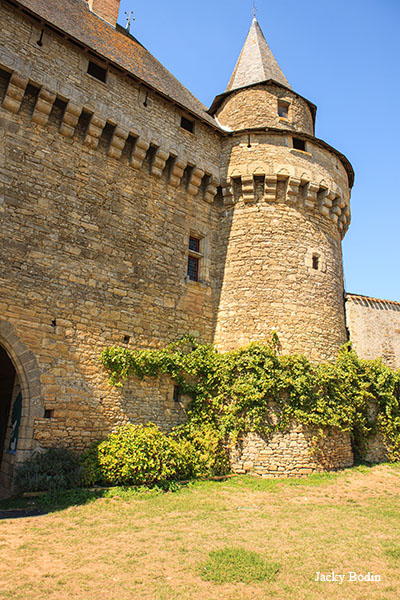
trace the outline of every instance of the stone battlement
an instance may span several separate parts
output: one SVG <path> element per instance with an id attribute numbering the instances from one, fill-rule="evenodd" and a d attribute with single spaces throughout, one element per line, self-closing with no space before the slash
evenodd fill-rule
<path id="1" fill-rule="evenodd" d="M 20 71 L 10 71 L 9 65 L 16 61 L 11 56 L 3 51 L 1 55 L 0 67 L 6 72 L 10 72 L 9 81 L 2 104 L 3 109 L 15 114 L 19 111 L 28 86 L 33 88 L 35 98 L 31 119 L 32 123 L 43 127 L 47 125 L 53 106 L 57 99 L 61 102 L 63 111 L 59 123 L 59 133 L 66 138 L 73 138 L 80 119 L 86 117 L 83 143 L 93 150 L 97 150 L 101 138 L 109 126 L 107 153 L 109 157 L 119 160 L 126 149 L 129 155 L 129 163 L 133 170 L 140 170 L 146 157 L 150 155 L 150 173 L 158 178 L 166 171 L 169 185 L 175 188 L 181 184 L 184 177 L 188 194 L 195 196 L 199 195 L 205 202 L 212 203 L 219 187 L 219 170 L 213 165 L 198 161 L 197 157 L 188 155 L 167 142 L 164 136 L 161 142 L 159 133 L 148 127 L 144 127 L 133 122 L 126 114 L 107 111 L 107 107 L 94 107 L 92 99 L 85 98 L 83 94 L 59 82 L 53 81 L 53 91 L 42 85 L 38 79 L 33 79 L 26 74 L 29 70 L 28 65 Z"/>
<path id="2" fill-rule="evenodd" d="M 263 173 L 259 169 L 252 175 L 236 175 L 224 181 L 222 186 L 225 207 L 234 206 L 237 202 L 242 201 L 246 204 L 253 204 L 259 202 L 266 202 L 270 203 L 277 202 L 280 195 L 280 200 L 295 208 L 300 207 L 311 212 L 315 212 L 324 217 L 328 218 L 338 229 L 343 238 L 350 224 L 350 208 L 349 203 L 343 196 L 338 186 L 330 189 L 324 182 L 317 183 L 311 180 L 308 174 L 304 174 L 298 177 L 289 175 L 287 169 L 281 169 L 277 174 Z M 277 194 L 279 185 L 281 189 L 281 195 Z"/>

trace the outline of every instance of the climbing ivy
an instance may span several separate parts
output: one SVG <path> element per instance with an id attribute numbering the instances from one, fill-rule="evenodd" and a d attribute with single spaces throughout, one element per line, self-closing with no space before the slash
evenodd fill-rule
<path id="1" fill-rule="evenodd" d="M 121 386 L 129 376 L 156 377 L 160 374 L 168 374 L 184 393 L 192 398 L 188 416 L 189 427 L 202 426 L 206 423 L 218 431 L 220 435 L 233 438 L 253 430 L 263 434 L 286 429 L 292 420 L 324 430 L 333 427 L 350 432 L 356 452 L 361 452 L 368 437 L 378 431 L 383 435 L 390 459 L 400 460 L 400 372 L 389 369 L 379 360 L 368 361 L 359 358 L 349 343 L 342 347 L 335 363 L 314 364 L 302 355 L 280 356 L 278 338 L 274 335 L 269 343 L 253 343 L 243 348 L 222 354 L 211 345 L 201 344 L 189 335 L 163 349 L 132 350 L 118 347 L 107 347 L 99 359 L 109 372 L 111 385 Z"/>

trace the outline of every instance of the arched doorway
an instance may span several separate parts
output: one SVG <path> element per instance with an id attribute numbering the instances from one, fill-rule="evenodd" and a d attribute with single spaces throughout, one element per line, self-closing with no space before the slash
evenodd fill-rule
<path id="1" fill-rule="evenodd" d="M 12 401 L 16 376 L 16 372 L 12 362 L 4 348 L 0 345 L 0 465 L 6 448 L 5 446 L 8 436 L 8 431 L 10 416 L 10 410 Z"/>
<path id="2" fill-rule="evenodd" d="M 35 357 L 29 348 L 22 341 L 13 325 L 0 319 L 0 423 L 2 435 L 0 439 L 0 452 L 2 456 L 0 463 L 0 496 L 11 492 L 13 488 L 13 479 L 15 467 L 29 457 L 34 449 L 38 447 L 38 443 L 34 438 L 34 420 L 43 416 L 43 404 L 40 391 L 40 373 Z"/>

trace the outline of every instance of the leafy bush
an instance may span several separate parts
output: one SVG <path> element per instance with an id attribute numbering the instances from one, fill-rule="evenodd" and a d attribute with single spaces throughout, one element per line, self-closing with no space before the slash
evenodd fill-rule
<path id="1" fill-rule="evenodd" d="M 207 560 L 199 568 L 199 573 L 203 580 L 219 583 L 225 583 L 238 582 L 249 583 L 267 580 L 274 580 L 279 570 L 279 566 L 274 563 L 270 563 L 266 561 L 256 552 L 234 547 L 230 547 L 221 550 L 211 551 Z"/>
<path id="2" fill-rule="evenodd" d="M 184 479 L 191 476 L 191 451 L 186 440 L 181 441 L 165 434 L 156 426 L 150 423 L 144 426 L 129 424 L 119 428 L 116 432 L 109 435 L 107 439 L 92 447 L 83 457 L 83 481 L 87 484 L 98 482 L 113 485 L 141 485 L 152 486 L 161 482 Z"/>
<path id="3" fill-rule="evenodd" d="M 83 486 L 89 487 L 98 484 L 102 485 L 107 483 L 105 480 L 100 466 L 98 452 L 98 447 L 101 442 L 96 442 L 91 445 L 91 447 L 83 453 L 80 459 L 81 467 L 82 470 L 80 484 Z"/>
<path id="4" fill-rule="evenodd" d="M 210 423 L 196 424 L 190 421 L 179 427 L 175 428 L 171 434 L 178 443 L 186 445 L 187 454 L 190 465 L 190 473 L 192 478 L 203 477 L 208 477 L 224 475 L 230 471 L 230 465 L 224 438 Z"/>
<path id="5" fill-rule="evenodd" d="M 155 377 L 161 373 L 170 375 L 184 393 L 192 397 L 188 421 L 194 446 L 198 448 L 197 459 L 207 463 L 206 455 L 198 447 L 202 434 L 202 427 L 206 424 L 215 431 L 218 439 L 235 438 L 253 430 L 265 435 L 278 430 L 285 430 L 293 420 L 322 430 L 333 427 L 350 432 L 356 452 L 361 455 L 369 437 L 376 433 L 383 436 L 389 460 L 400 460 L 400 372 L 391 370 L 379 360 L 361 360 L 347 343 L 341 350 L 335 363 L 315 365 L 302 355 L 280 356 L 278 341 L 275 334 L 269 344 L 253 343 L 246 347 L 222 354 L 210 345 L 202 345 L 189 336 L 161 350 L 135 350 L 113 347 L 104 350 L 100 359 L 110 373 L 110 382 L 120 386 L 130 375 Z M 375 415 L 371 410 L 372 405 L 376 407 Z M 271 412 L 271 402 L 275 408 Z"/>
<path id="6" fill-rule="evenodd" d="M 35 452 L 27 461 L 16 467 L 15 478 L 16 484 L 21 490 L 26 492 L 47 491 L 55 491 L 65 489 L 73 488 L 78 486 L 81 478 L 81 469 L 78 457 L 69 450 L 61 448 L 54 448 L 41 452 Z"/>

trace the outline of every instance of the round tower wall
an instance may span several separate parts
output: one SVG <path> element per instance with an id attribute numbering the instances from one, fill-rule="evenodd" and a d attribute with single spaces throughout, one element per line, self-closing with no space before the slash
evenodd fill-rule
<path id="1" fill-rule="evenodd" d="M 225 99 L 216 116 L 220 124 L 235 131 L 248 128 L 254 128 L 271 127 L 301 132 L 313 135 L 314 131 L 313 117 L 309 106 L 306 101 L 286 88 L 274 85 L 259 84 L 255 86 L 238 90 L 232 93 Z M 279 116 L 279 108 L 284 112 L 287 108 L 287 117 Z"/>
<path id="2" fill-rule="evenodd" d="M 341 241 L 350 219 L 347 173 L 336 155 L 308 141 L 308 152 L 301 152 L 293 149 L 287 136 L 261 134 L 252 136 L 250 148 L 246 134 L 227 140 L 225 151 L 227 174 L 224 190 L 224 208 L 221 234 L 227 249 L 215 334 L 215 343 L 220 350 L 230 350 L 254 341 L 269 340 L 272 331 L 277 331 L 284 353 L 303 353 L 314 361 L 333 360 L 340 346 L 346 341 L 344 310 Z"/>

